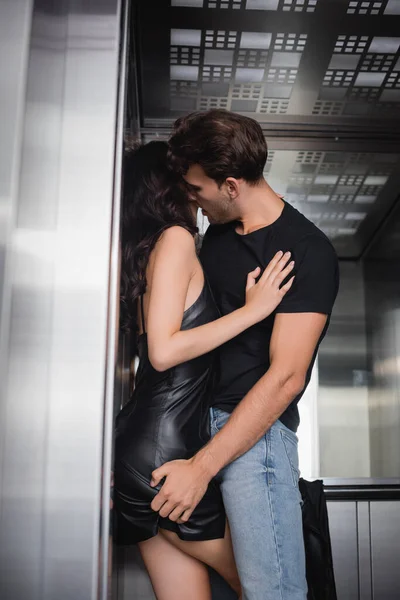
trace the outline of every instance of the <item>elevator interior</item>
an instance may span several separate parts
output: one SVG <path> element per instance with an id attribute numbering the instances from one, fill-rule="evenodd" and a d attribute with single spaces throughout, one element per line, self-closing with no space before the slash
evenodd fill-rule
<path id="1" fill-rule="evenodd" d="M 400 1 L 353 2 L 342 0 L 156 0 L 151 3 L 139 2 L 132 11 L 131 52 L 125 134 L 127 140 L 167 139 L 174 119 L 190 111 L 224 107 L 259 120 L 270 148 L 264 174 L 271 186 L 323 230 L 333 242 L 341 263 L 341 290 L 327 339 L 320 351 L 317 378 L 318 391 L 319 465 L 311 475 L 329 477 L 400 477 L 400 442 L 395 430 L 400 424 L 398 367 L 399 321 L 396 302 L 399 274 L 400 105 Z"/>
<path id="2" fill-rule="evenodd" d="M 400 553 L 399 532 L 392 524 L 400 521 L 399 489 L 400 479 L 400 13 L 400 1 L 298 0 L 157 0 L 150 3 L 137 3 L 132 13 L 130 77 L 125 131 L 127 140 L 168 139 L 174 119 L 190 111 L 224 108 L 258 119 L 268 141 L 269 153 L 264 175 L 271 186 L 323 230 L 333 242 L 341 262 L 341 287 L 328 334 L 322 345 L 310 388 L 301 404 L 300 457 L 303 476 L 324 478 L 329 504 L 339 599 L 395 599 L 400 587 L 393 551 Z M 120 574 L 120 599 L 131 597 L 135 587 L 138 599 L 154 598 L 137 556 L 127 551 Z M 228 592 L 215 591 L 215 598 L 231 597 Z M 200 230 L 208 226 L 200 216 Z"/>
<path id="3" fill-rule="evenodd" d="M 114 377 L 114 342 L 117 330 L 119 217 L 123 136 L 126 144 L 168 136 L 174 119 L 191 110 L 222 107 L 254 117 L 262 124 L 270 150 L 265 176 L 273 187 L 328 233 L 337 249 L 341 264 L 341 290 L 307 398 L 302 400 L 302 474 L 325 479 L 339 600 L 393 600 L 399 596 L 400 404 L 400 209 L 398 200 L 400 179 L 400 0 L 65 0 L 1 0 L 0 5 L 0 391 L 0 595 L 3 600 L 106 600 L 107 594 L 119 600 L 153 600 L 150 585 L 137 557 L 129 550 L 114 554 L 116 567 L 111 587 L 107 580 L 109 506 L 113 413 L 126 400 L 130 350 L 123 344 Z M 228 600 L 228 591 L 216 581 L 215 598 Z"/>

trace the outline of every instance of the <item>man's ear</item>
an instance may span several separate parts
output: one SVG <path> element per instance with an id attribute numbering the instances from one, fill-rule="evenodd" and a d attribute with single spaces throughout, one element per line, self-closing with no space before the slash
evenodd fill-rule
<path id="1" fill-rule="evenodd" d="M 225 181 L 225 185 L 228 193 L 231 198 L 232 199 L 236 199 L 240 192 L 240 185 L 239 180 L 233 177 L 228 177 Z"/>

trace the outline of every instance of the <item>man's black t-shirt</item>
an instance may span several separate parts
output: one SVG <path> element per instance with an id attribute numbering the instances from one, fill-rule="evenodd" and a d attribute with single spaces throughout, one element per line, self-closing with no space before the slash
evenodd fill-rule
<path id="1" fill-rule="evenodd" d="M 305 388 L 293 401 L 279 419 L 293 431 L 297 430 L 299 419 L 297 404 L 309 382 L 318 347 L 328 328 L 329 319 L 338 289 L 338 263 L 336 254 L 328 238 L 310 221 L 286 202 L 280 217 L 272 224 L 245 235 L 235 232 L 236 223 L 210 226 L 205 234 L 200 254 L 200 259 L 221 313 L 225 315 L 244 305 L 247 274 L 258 266 L 264 269 L 278 251 L 290 251 L 295 262 L 294 275 L 296 275 L 293 285 L 273 314 L 263 321 L 253 326 L 219 348 L 219 380 L 212 405 L 231 413 L 240 401 L 269 368 L 269 346 L 276 313 L 291 313 L 314 312 L 328 315 L 328 319 L 307 374 Z"/>

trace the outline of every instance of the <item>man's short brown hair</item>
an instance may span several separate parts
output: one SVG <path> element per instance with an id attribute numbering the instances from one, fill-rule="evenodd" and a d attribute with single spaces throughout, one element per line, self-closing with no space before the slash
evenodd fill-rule
<path id="1" fill-rule="evenodd" d="M 213 179 L 220 185 L 229 177 L 242 178 L 250 184 L 255 184 L 261 179 L 267 158 L 267 144 L 260 125 L 254 119 L 220 109 L 203 112 L 195 112 L 180 118 L 175 122 L 173 132 L 169 142 L 169 157 L 172 167 L 180 173 L 184 175 L 192 164 L 200 164 L 207 176 Z"/>

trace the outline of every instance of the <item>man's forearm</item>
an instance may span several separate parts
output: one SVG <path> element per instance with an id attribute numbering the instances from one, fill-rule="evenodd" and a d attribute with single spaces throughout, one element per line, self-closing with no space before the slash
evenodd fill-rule
<path id="1" fill-rule="evenodd" d="M 291 375 L 283 379 L 271 369 L 252 388 L 235 409 L 223 429 L 215 435 L 213 439 L 196 454 L 193 460 L 199 467 L 213 477 L 225 466 L 252 448 L 280 416 L 302 388 L 302 384 L 297 377 Z"/>

